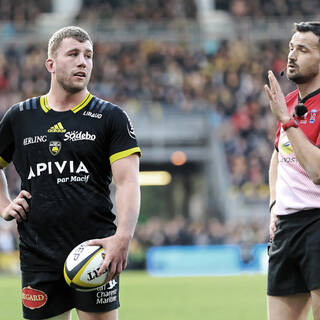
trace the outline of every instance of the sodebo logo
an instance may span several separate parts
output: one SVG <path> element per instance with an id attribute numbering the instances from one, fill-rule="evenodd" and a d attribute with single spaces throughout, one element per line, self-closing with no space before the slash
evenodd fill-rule
<path id="1" fill-rule="evenodd" d="M 71 132 L 66 132 L 64 136 L 64 141 L 75 141 L 88 140 L 93 141 L 96 139 L 96 135 L 94 134 L 90 134 L 87 130 L 85 133 L 81 131 L 69 131 Z"/>

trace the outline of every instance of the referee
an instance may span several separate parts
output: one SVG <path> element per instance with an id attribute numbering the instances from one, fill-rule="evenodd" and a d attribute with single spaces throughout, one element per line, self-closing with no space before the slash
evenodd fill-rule
<path id="1" fill-rule="evenodd" d="M 290 41 L 286 72 L 287 78 L 296 84 L 297 89 L 285 97 L 272 71 L 268 72 L 269 86 L 265 84 L 265 90 L 268 96 L 271 110 L 278 121 L 275 148 L 271 159 L 269 172 L 270 194 L 270 238 L 272 242 L 269 252 L 269 262 L 267 299 L 269 320 L 295 320 L 306 319 L 312 306 L 314 319 L 320 319 L 320 167 L 320 22 L 303 22 L 295 24 L 295 31 Z"/>

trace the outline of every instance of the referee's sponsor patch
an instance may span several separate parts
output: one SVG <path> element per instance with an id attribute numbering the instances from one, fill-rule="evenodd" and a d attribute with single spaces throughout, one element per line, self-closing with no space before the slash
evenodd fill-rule
<path id="1" fill-rule="evenodd" d="M 316 109 L 312 109 L 310 112 L 310 118 L 309 123 L 311 123 L 311 124 L 315 122 L 316 120 L 317 111 Z"/>
<path id="2" fill-rule="evenodd" d="M 36 309 L 40 308 L 45 305 L 48 299 L 47 294 L 42 291 L 35 289 L 34 289 L 30 286 L 22 288 L 22 301 L 24 306 L 30 309 Z"/>

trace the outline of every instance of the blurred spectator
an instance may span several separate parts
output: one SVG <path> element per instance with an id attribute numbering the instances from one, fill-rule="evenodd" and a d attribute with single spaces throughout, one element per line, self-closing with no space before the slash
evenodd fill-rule
<path id="1" fill-rule="evenodd" d="M 267 241 L 268 231 L 265 225 L 265 221 L 258 221 L 252 220 L 251 222 L 243 223 L 236 222 L 233 224 L 229 223 L 226 225 L 214 218 L 212 218 L 207 221 L 188 221 L 181 217 L 175 217 L 169 220 L 154 217 L 149 219 L 143 224 L 138 225 L 135 236 L 145 249 L 150 246 L 173 245 L 189 245 L 194 244 L 201 245 L 235 243 L 239 244 L 244 243 L 248 243 L 252 245 L 256 243 L 264 243 Z"/>
<path id="2" fill-rule="evenodd" d="M 292 16 L 296 17 L 311 16 L 320 9 L 320 3 L 315 0 L 306 0 L 302 1 L 296 0 L 268 0 L 270 1 L 260 0 L 215 0 L 216 9 L 228 11 L 232 15 L 235 17 L 258 17 L 262 18 L 267 17 L 279 17 Z"/>
<path id="3" fill-rule="evenodd" d="M 32 25 L 36 20 L 40 13 L 50 11 L 51 7 L 51 0 L 30 0 L 26 1 L 20 0 L 0 0 L 0 22 L 10 23 L 16 31 L 23 31 L 28 25 Z"/>
<path id="4" fill-rule="evenodd" d="M 170 1 L 162 0 L 124 0 L 120 1 L 112 0 L 84 0 L 82 8 L 76 18 L 76 22 L 83 21 L 102 21 L 105 19 L 112 19 L 120 21 L 123 20 L 127 22 L 134 21 L 145 21 L 154 22 L 182 18 L 195 19 L 197 14 L 196 5 L 194 0 L 174 0 Z"/>

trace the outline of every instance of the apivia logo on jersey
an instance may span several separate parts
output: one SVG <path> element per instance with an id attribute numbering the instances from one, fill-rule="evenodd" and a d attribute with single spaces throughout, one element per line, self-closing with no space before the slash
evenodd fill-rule
<path id="1" fill-rule="evenodd" d="M 37 163 L 34 167 L 30 166 L 28 177 L 28 180 L 44 175 L 53 175 L 57 177 L 56 180 L 57 184 L 64 183 L 71 183 L 75 182 L 77 183 L 82 182 L 87 183 L 90 177 L 88 169 L 82 161 L 78 162 L 70 160 L 69 161 L 65 160 L 66 161 L 59 162 L 59 161 L 43 163 Z"/>

